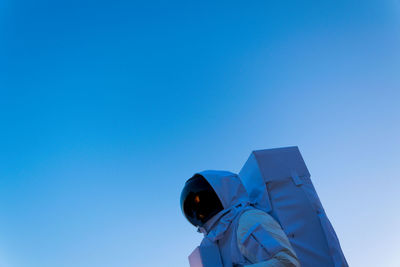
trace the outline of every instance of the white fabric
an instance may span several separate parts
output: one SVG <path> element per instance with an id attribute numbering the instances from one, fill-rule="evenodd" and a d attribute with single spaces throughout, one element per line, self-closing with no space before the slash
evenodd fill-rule
<path id="1" fill-rule="evenodd" d="M 298 267 L 300 266 L 295 253 L 286 235 L 277 221 L 264 211 L 253 209 L 245 212 L 240 216 L 237 232 L 237 236 L 238 246 L 243 256 L 253 263 L 253 264 L 246 266 L 257 267 Z M 279 251 L 268 260 L 258 259 L 255 249 L 249 250 L 241 241 L 256 224 L 261 224 L 265 231 L 281 245 L 282 249 Z"/>

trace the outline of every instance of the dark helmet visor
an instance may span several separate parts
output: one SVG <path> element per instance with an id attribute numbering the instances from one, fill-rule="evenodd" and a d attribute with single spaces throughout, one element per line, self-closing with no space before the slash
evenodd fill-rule
<path id="1" fill-rule="evenodd" d="M 181 208 L 185 216 L 189 221 L 189 222 L 195 226 L 203 226 L 208 220 L 219 212 L 223 209 L 222 203 L 212 187 L 202 175 L 196 174 L 186 182 L 181 195 Z"/>

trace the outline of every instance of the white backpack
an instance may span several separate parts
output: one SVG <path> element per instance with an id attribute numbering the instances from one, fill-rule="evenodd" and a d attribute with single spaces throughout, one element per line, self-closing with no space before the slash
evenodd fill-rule
<path id="1" fill-rule="evenodd" d="M 275 218 L 280 224 L 288 237 L 295 251 L 302 267 L 347 267 L 348 265 L 342 251 L 336 234 L 324 210 L 311 181 L 309 172 L 297 146 L 282 148 L 253 151 L 241 170 L 239 175 L 249 194 L 250 200 L 255 207 L 265 211 Z"/>

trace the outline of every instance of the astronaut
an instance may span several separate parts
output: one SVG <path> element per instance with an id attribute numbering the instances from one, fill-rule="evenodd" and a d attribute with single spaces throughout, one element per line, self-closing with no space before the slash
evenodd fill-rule
<path id="1" fill-rule="evenodd" d="M 300 266 L 295 253 L 287 237 L 278 222 L 268 214 L 251 206 L 249 202 L 247 193 L 237 174 L 226 171 L 214 171 L 210 170 L 197 173 L 186 182 L 181 195 L 181 208 L 187 220 L 197 228 L 199 232 L 203 233 L 204 237 L 199 248 L 202 253 L 203 266 L 224 267 L 242 266 L 255 267 L 277 267 Z"/>

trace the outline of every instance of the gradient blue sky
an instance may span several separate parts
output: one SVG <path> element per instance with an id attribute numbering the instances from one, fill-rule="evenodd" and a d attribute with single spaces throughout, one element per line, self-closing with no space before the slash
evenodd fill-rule
<path id="1" fill-rule="evenodd" d="M 2 0 L 0 8 L 0 267 L 175 266 L 188 266 L 187 256 L 201 240 L 201 236 L 182 216 L 179 206 L 179 197 L 184 181 L 197 171 L 207 169 L 239 170 L 253 149 L 298 145 L 308 165 L 316 188 L 341 241 L 342 247 L 351 266 L 400 266 L 400 216 L 398 210 L 400 195 L 400 6 L 399 0 L 331 1 L 218 1 L 90 1 L 82 0 L 54 1 Z"/>

